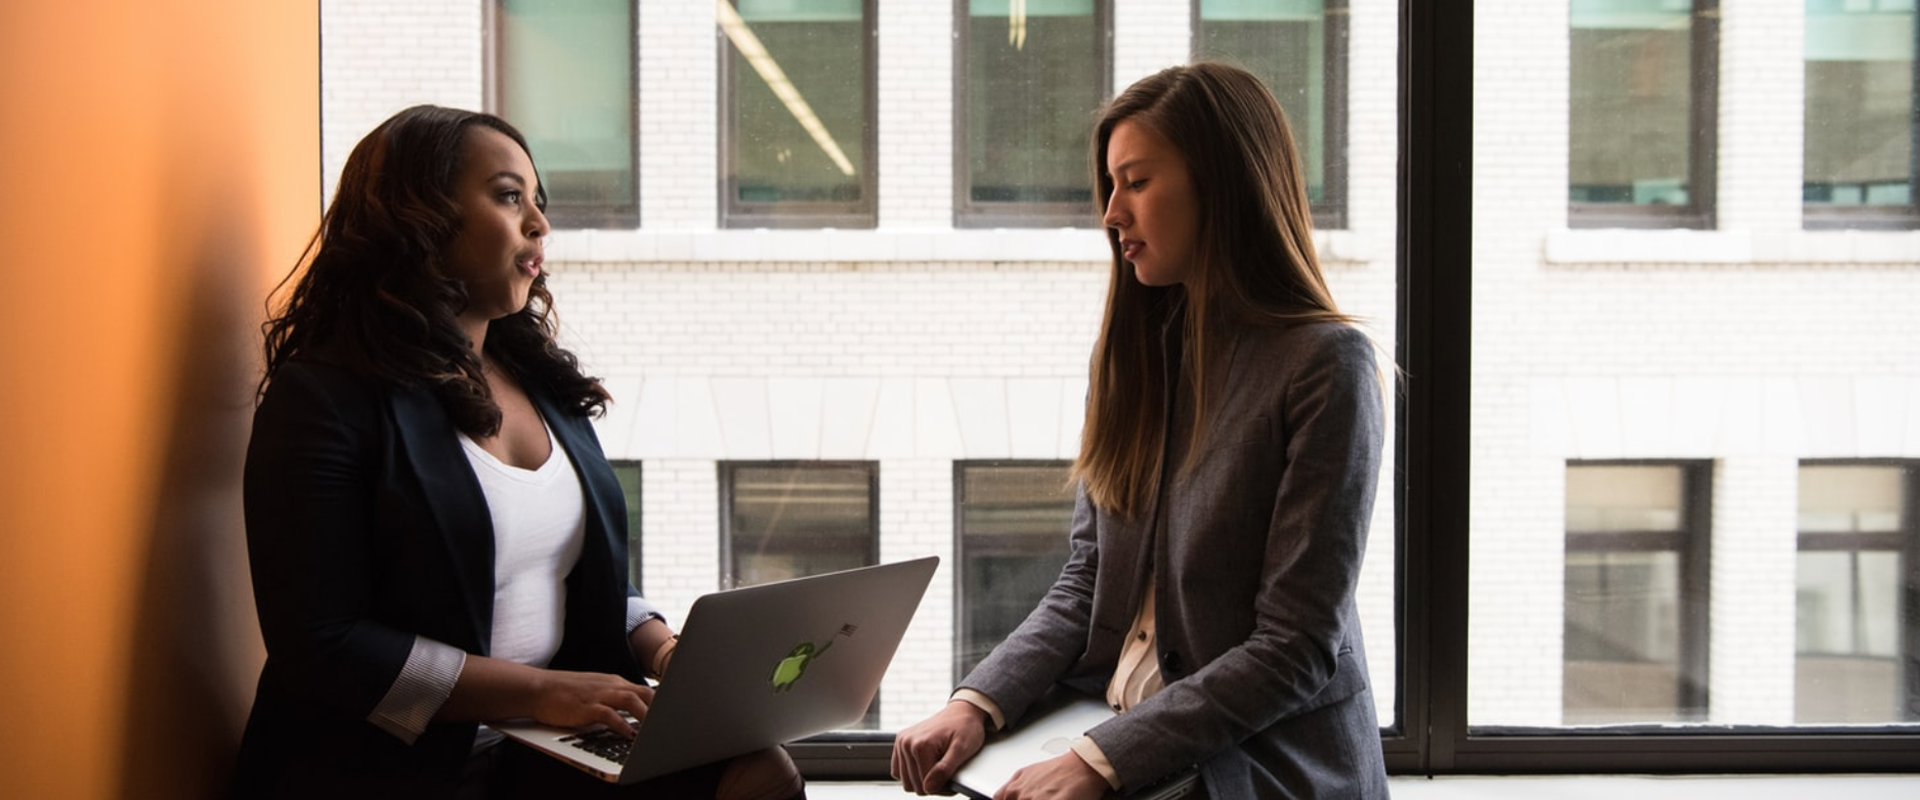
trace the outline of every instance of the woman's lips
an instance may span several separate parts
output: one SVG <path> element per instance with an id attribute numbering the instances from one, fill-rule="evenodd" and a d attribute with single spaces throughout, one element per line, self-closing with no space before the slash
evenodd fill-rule
<path id="1" fill-rule="evenodd" d="M 1122 240 L 1120 243 L 1122 247 L 1122 254 L 1123 258 L 1129 261 L 1135 260 L 1140 251 L 1144 248 L 1144 243 L 1136 240 Z"/>

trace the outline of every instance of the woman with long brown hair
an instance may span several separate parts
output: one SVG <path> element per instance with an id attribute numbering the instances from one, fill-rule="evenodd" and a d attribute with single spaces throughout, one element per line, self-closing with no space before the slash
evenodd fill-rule
<path id="1" fill-rule="evenodd" d="M 1385 772 L 1354 595 L 1367 537 L 1384 433 L 1383 389 L 1372 342 L 1335 304 L 1317 262 L 1303 172 L 1283 112 L 1263 84 L 1242 69 L 1212 62 L 1171 68 L 1137 82 L 1108 105 L 1095 127 L 1091 149 L 1096 193 L 1113 256 L 1102 330 L 1094 349 L 1081 451 L 1072 469 L 1078 492 L 1068 564 L 1035 611 L 967 676 L 943 710 L 897 736 L 892 769 L 909 792 L 944 792 L 955 771 L 978 751 L 988 730 L 1015 724 L 1056 686 L 1102 697 L 1118 712 L 1059 755 L 1016 773 L 999 798 L 1089 798 L 1144 787 L 1187 767 L 1197 767 L 1202 791 L 1216 800 L 1297 797 L 1386 798 Z"/>

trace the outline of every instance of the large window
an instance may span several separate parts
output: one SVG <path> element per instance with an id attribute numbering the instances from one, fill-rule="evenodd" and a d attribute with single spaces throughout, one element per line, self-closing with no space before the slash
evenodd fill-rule
<path id="1" fill-rule="evenodd" d="M 1107 0 L 957 0 L 956 80 L 955 225 L 959 227 L 1092 227 L 1096 225 L 1087 152 L 1093 114 L 1111 93 L 1110 12 Z"/>
<path id="2" fill-rule="evenodd" d="M 1920 721 L 1920 655 L 1915 604 L 1920 540 L 1911 508 L 1920 494 L 1920 471 L 1911 464 L 1810 462 L 1799 468 L 1798 559 L 1796 602 L 1795 722 L 1806 724 L 1835 723 L 1870 724 Z"/>
<path id="3" fill-rule="evenodd" d="M 1039 462 L 956 462 L 955 467 L 955 526 L 958 556 L 957 587 L 954 681 L 958 682 L 1028 615 L 1059 576 L 1069 554 L 1068 542 L 1074 499 L 1067 478 L 1069 461 Z"/>
<path id="4" fill-rule="evenodd" d="M 1348 12 L 1346 0 L 1199 0 L 1194 6 L 1194 57 L 1223 60 L 1248 68 L 1268 85 L 1286 112 L 1303 161 L 1315 227 L 1325 229 L 1345 226 L 1347 58 Z"/>
<path id="5" fill-rule="evenodd" d="M 1913 189 L 1915 182 L 1915 0 L 1807 0 L 1805 45 L 1804 194 L 1807 227 L 1913 227 L 1917 221 Z"/>
<path id="6" fill-rule="evenodd" d="M 876 72 L 874 0 L 735 0 L 716 5 L 724 45 L 721 53 L 722 221 L 726 227 L 873 227 L 876 219 Z"/>
<path id="7" fill-rule="evenodd" d="M 1705 719 L 1707 711 L 1707 552 L 1706 485 L 1704 466 L 1579 463 L 1567 468 L 1566 501 L 1565 618 L 1563 640 L 1563 725 L 1634 724 Z"/>
<path id="8" fill-rule="evenodd" d="M 1635 226 L 1712 227 L 1715 169 L 1718 0 L 1571 0 L 1569 175 L 1570 225 L 1604 227 Z"/>
<path id="9" fill-rule="evenodd" d="M 635 49 L 635 0 L 581 0 L 562 4 L 533 0 L 497 0 L 492 6 L 491 108 L 520 129 L 527 138 L 549 198 L 547 214 L 555 227 L 636 227 L 638 223 Z"/>
<path id="10" fill-rule="evenodd" d="M 1890 532 L 1839 526 L 1840 517 L 1887 525 L 1890 495 L 1863 471 L 1823 477 L 1814 467 L 1906 465 L 1913 456 L 1913 304 L 1901 287 L 1913 285 L 1920 262 L 1867 249 L 1911 245 L 1908 232 L 1803 233 L 1799 81 L 1804 0 L 1768 3 L 1476 0 L 1470 25 L 1455 25 L 1462 6 L 1408 11 L 1411 128 L 1402 143 L 1408 168 L 1404 361 L 1408 376 L 1406 557 L 1411 751 L 1421 770 L 1464 772 L 1753 772 L 1909 769 L 1920 754 L 1920 727 L 1904 715 L 1894 680 L 1913 680 L 1896 640 L 1920 585 L 1892 559 Z M 1472 69 L 1423 77 L 1422 42 L 1441 52 L 1470 45 Z M 1608 230 L 1565 230 L 1560 204 L 1571 198 L 1573 226 Z M 1713 201 L 1715 151 L 1723 192 Z"/>

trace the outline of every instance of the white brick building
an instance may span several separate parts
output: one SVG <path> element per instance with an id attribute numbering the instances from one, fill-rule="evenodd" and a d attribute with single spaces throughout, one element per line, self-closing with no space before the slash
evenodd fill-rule
<path id="1" fill-rule="evenodd" d="M 1478 4 L 1476 107 L 1472 706 L 1476 723 L 1561 725 L 1567 463 L 1571 460 L 1704 460 L 1712 463 L 1711 721 L 1793 723 L 1796 465 L 1803 459 L 1920 459 L 1920 233 L 1802 229 L 1802 0 L 1725 0 L 1719 42 L 1716 226 L 1709 230 L 1576 230 L 1568 227 L 1568 9 L 1559 2 L 1484 0 Z M 719 41 L 710 3 L 643 0 L 637 22 L 639 227 L 556 231 L 548 247 L 552 286 L 569 343 L 617 399 L 599 431 L 609 456 L 642 463 L 644 590 L 674 611 L 718 585 L 721 461 L 877 461 L 880 557 L 888 561 L 932 553 L 946 559 L 882 692 L 883 728 L 912 723 L 943 700 L 954 676 L 954 461 L 1071 458 L 1077 451 L 1079 407 L 1108 270 L 1102 237 L 1090 228 L 978 230 L 955 227 L 953 0 L 884 0 L 877 15 L 878 217 L 872 230 L 752 230 L 719 226 Z M 351 145 L 393 111 L 421 101 L 478 109 L 487 101 L 488 0 L 323 1 L 324 170 L 329 190 Z M 1319 232 L 1320 253 L 1337 298 L 1384 342 L 1395 337 L 1397 4 L 1387 0 L 1348 3 L 1345 227 Z M 1191 56 L 1192 6 L 1183 0 L 1126 0 L 1112 16 L 1114 88 Z M 1384 722 L 1393 701 L 1393 463 L 1384 470 L 1362 601 Z"/>

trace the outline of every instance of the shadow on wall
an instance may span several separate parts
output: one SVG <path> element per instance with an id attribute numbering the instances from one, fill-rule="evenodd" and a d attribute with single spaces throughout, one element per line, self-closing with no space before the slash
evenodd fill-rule
<path id="1" fill-rule="evenodd" d="M 244 261 L 259 249 L 204 229 L 185 275 L 192 285 L 183 292 L 173 373 L 180 379 L 168 418 L 156 490 L 143 585 L 133 590 L 136 613 L 128 672 L 129 697 L 121 790 L 122 797 L 218 797 L 224 793 L 264 652 L 254 610 L 246 554 L 241 496 L 242 470 L 253 408 L 253 387 L 258 375 L 258 269 Z M 249 225 L 220 225 L 228 233 L 253 230 Z M 232 220 L 245 216 L 214 213 L 207 218 Z M 182 778 L 202 784 L 182 787 Z M 154 740 L 164 730 L 164 744 Z"/>

